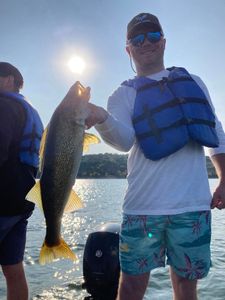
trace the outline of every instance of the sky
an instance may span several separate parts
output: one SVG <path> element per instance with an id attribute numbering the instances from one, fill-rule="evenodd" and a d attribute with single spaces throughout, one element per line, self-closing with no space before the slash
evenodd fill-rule
<path id="1" fill-rule="evenodd" d="M 101 0 L 0 0 L 0 61 L 6 61 L 11 63 L 19 69 L 23 75 L 25 83 L 22 93 L 27 97 L 38 111 L 46 127 L 56 107 L 61 101 L 73 83 L 78 80 L 85 86 L 91 86 L 91 102 L 106 108 L 108 98 L 123 81 L 135 75 L 130 66 L 129 58 L 125 50 L 127 24 L 137 13 L 146 12 L 154 14 L 158 17 L 163 28 L 166 40 L 165 67 L 178 66 L 184 67 L 191 73 L 200 76 L 207 86 L 218 116 L 225 129 L 225 37 L 225 0 Z M 86 64 L 86 68 L 82 74 L 71 73 L 67 65 L 68 60 L 75 55 L 82 57 Z M 92 145 L 89 154 L 106 153 L 120 153 L 102 141 L 100 145 Z M 93 128 L 88 132 L 97 133 Z"/>

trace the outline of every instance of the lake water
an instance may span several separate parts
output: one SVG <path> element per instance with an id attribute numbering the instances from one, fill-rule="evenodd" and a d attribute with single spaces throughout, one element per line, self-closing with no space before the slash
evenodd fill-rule
<path id="1" fill-rule="evenodd" d="M 71 247 L 77 255 L 79 259 L 76 263 L 66 260 L 61 260 L 48 265 L 42 266 L 38 264 L 39 251 L 45 235 L 45 224 L 43 216 L 38 209 L 35 209 L 28 226 L 27 241 L 24 264 L 30 291 L 30 299 L 36 300 L 41 299 L 46 299 L 50 300 L 57 299 L 71 299 L 81 300 L 87 295 L 81 286 L 83 281 L 82 274 L 82 261 L 83 253 L 87 237 L 92 232 L 103 223 L 113 222 L 120 223 L 121 217 L 121 205 L 127 184 L 125 179 L 81 179 L 76 181 L 75 189 L 84 201 L 85 208 L 79 211 L 68 214 L 63 217 L 63 226 L 62 231 L 64 239 Z M 225 211 L 213 210 L 213 220 L 212 227 L 213 231 L 212 240 L 212 263 L 213 265 L 207 278 L 200 281 L 198 286 L 199 292 L 199 300 L 225 300 Z M 156 269 L 152 272 L 150 284 L 144 299 L 159 300 L 168 300 L 172 298 L 171 286 L 167 268 Z M 0 273 L 0 300 L 5 299 L 6 291 L 2 273 Z M 213 191 L 218 181 L 215 179 L 210 179 L 210 186 Z"/>

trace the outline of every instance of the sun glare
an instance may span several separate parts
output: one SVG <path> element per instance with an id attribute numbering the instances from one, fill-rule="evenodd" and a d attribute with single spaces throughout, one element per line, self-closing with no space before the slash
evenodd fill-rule
<path id="1" fill-rule="evenodd" d="M 75 73 L 82 74 L 85 69 L 86 65 L 84 61 L 81 57 L 77 56 L 75 56 L 71 58 L 70 59 L 67 64 L 69 68 L 71 71 L 71 72 Z"/>

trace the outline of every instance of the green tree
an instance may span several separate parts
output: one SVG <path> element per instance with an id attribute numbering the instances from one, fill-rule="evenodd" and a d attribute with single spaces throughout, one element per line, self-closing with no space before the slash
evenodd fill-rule
<path id="1" fill-rule="evenodd" d="M 107 153 L 103 154 L 84 155 L 82 158 L 80 167 L 77 178 L 125 178 L 127 174 L 127 155 L 121 154 L 114 154 Z M 213 165 L 208 157 L 206 157 L 206 164 L 209 178 L 216 178 L 217 176 Z"/>

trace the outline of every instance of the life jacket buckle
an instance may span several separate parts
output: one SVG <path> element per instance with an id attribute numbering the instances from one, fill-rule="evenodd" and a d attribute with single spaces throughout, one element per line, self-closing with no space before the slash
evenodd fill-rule
<path id="1" fill-rule="evenodd" d="M 168 81 L 168 78 L 167 77 L 163 77 L 159 82 L 159 87 L 161 92 L 164 92 L 165 89 Z"/>
<path id="2" fill-rule="evenodd" d="M 185 98 L 181 97 L 179 98 L 178 99 L 178 100 L 180 104 L 184 104 L 186 102 Z"/>
<path id="3" fill-rule="evenodd" d="M 187 125 L 188 124 L 193 124 L 193 119 L 191 118 L 186 118 Z"/>

